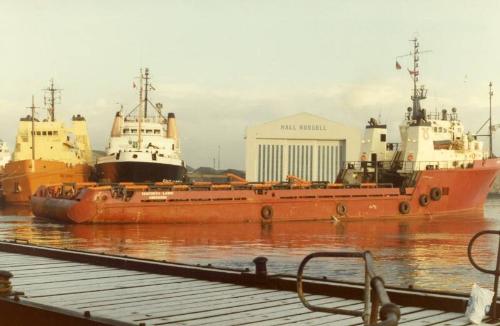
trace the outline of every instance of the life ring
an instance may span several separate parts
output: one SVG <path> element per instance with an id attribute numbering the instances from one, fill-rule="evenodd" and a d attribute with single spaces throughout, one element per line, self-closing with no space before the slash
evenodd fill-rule
<path id="1" fill-rule="evenodd" d="M 366 154 L 362 154 L 360 158 L 362 162 L 363 161 L 366 161 L 367 159 L 367 158 Z"/>
<path id="2" fill-rule="evenodd" d="M 411 207 L 409 203 L 410 202 L 405 201 L 401 201 L 399 205 L 399 210 L 401 214 L 408 214 L 410 211 Z"/>
<path id="3" fill-rule="evenodd" d="M 409 161 L 413 161 L 414 160 L 414 156 L 411 152 L 407 157 L 408 162 Z"/>
<path id="4" fill-rule="evenodd" d="M 347 212 L 347 207 L 342 203 L 338 203 L 336 208 L 337 214 L 341 216 L 345 216 Z"/>
<path id="5" fill-rule="evenodd" d="M 263 206 L 261 210 L 261 216 L 264 220 L 268 220 L 272 219 L 273 215 L 273 210 L 272 206 Z"/>
<path id="6" fill-rule="evenodd" d="M 430 196 L 432 200 L 436 201 L 440 200 L 442 196 L 442 192 L 441 188 L 435 187 L 433 188 L 432 188 L 430 192 Z"/>
<path id="7" fill-rule="evenodd" d="M 420 205 L 424 207 L 428 205 L 430 201 L 428 195 L 426 194 L 422 194 L 421 196 L 420 194 L 419 201 Z"/>

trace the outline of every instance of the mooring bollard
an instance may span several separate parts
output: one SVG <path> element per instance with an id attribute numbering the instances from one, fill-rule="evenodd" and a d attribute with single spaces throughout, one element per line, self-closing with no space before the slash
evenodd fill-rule
<path id="1" fill-rule="evenodd" d="M 255 271 L 257 278 L 262 281 L 267 279 L 267 265 L 266 265 L 268 260 L 267 258 L 262 256 L 257 256 L 253 261 L 255 265 L 256 268 Z"/>
<path id="2" fill-rule="evenodd" d="M 12 286 L 10 282 L 10 278 L 12 278 L 13 274 L 7 271 L 1 271 L 0 269 L 0 296 L 10 296 L 12 292 Z"/>

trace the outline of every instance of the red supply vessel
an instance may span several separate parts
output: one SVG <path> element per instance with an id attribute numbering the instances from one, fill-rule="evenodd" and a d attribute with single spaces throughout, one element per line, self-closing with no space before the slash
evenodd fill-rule
<path id="1" fill-rule="evenodd" d="M 420 105 L 420 101 L 426 98 L 426 89 L 418 84 L 419 43 L 415 38 L 412 52 L 414 69 L 409 71 L 413 81 L 412 105 L 408 110 L 400 127 L 401 143 L 387 143 L 387 127 L 373 118 L 369 120 L 361 145 L 360 162 L 346 162 L 335 183 L 303 181 L 290 176 L 287 182 L 249 183 L 243 180 L 222 184 L 201 183 L 185 184 L 172 183 L 95 185 L 91 184 L 69 184 L 40 187 L 31 199 L 33 213 L 37 216 L 73 223 L 222 223 L 292 221 L 340 219 L 397 218 L 469 215 L 483 212 L 483 205 L 500 168 L 500 159 L 493 157 L 491 142 L 491 126 L 489 150 L 485 149 L 478 136 L 465 131 L 455 108 L 429 114 Z M 490 83 L 490 104 L 492 94 Z"/>

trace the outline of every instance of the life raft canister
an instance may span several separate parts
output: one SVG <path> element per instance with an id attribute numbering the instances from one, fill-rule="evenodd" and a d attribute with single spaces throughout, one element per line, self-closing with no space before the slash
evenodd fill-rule
<path id="1" fill-rule="evenodd" d="M 261 210 L 261 216 L 263 220 L 268 221 L 272 219 L 273 215 L 273 210 L 272 206 L 265 205 L 267 206 L 263 206 Z"/>
<path id="2" fill-rule="evenodd" d="M 338 215 L 343 216 L 345 216 L 347 212 L 347 208 L 345 204 L 341 203 L 338 203 L 336 207 L 336 212 L 337 210 Z"/>
<path id="3" fill-rule="evenodd" d="M 421 196 L 420 194 L 419 201 L 420 205 L 424 207 L 428 205 L 430 201 L 429 198 L 430 197 L 426 194 L 422 194 Z"/>
<path id="4" fill-rule="evenodd" d="M 399 205 L 399 210 L 401 214 L 408 214 L 410 211 L 411 207 L 409 203 L 410 202 L 405 201 L 401 201 Z"/>
<path id="5" fill-rule="evenodd" d="M 441 188 L 435 187 L 433 188 L 432 188 L 430 192 L 430 196 L 432 200 L 436 201 L 440 200 L 442 196 L 442 192 Z"/>

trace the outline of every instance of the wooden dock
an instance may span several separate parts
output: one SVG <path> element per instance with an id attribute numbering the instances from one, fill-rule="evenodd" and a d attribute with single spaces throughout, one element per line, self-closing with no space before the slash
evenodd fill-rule
<path id="1" fill-rule="evenodd" d="M 295 279 L 291 276 L 267 275 L 265 279 L 247 270 L 222 270 L 206 267 L 194 266 L 54 249 L 0 241 L 0 269 L 13 273 L 12 283 L 14 291 L 21 291 L 25 294 L 0 298 L 0 321 L 8 320 L 7 325 L 218 325 L 287 325 L 291 324 L 308 325 L 363 325 L 361 318 L 345 315 L 312 312 L 303 306 L 294 290 Z M 401 312 L 400 325 L 469 325 L 462 313 L 466 298 L 460 295 L 418 292 L 392 288 L 389 292 L 392 301 L 399 304 Z M 311 304 L 362 311 L 361 286 L 321 280 L 307 280 L 305 286 Z"/>

